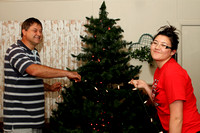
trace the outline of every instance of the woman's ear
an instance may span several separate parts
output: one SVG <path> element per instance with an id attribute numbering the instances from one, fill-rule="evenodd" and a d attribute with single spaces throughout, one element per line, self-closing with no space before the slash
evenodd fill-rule
<path id="1" fill-rule="evenodd" d="M 172 50 L 171 53 L 172 57 L 176 52 L 176 50 Z"/>

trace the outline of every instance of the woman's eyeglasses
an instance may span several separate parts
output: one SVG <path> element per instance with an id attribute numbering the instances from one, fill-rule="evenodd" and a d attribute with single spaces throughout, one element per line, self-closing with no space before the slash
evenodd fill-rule
<path id="1" fill-rule="evenodd" d="M 159 43 L 158 41 L 154 41 L 150 44 L 156 46 L 161 45 L 159 46 L 163 49 L 171 49 L 173 48 L 169 46 L 165 43 Z"/>

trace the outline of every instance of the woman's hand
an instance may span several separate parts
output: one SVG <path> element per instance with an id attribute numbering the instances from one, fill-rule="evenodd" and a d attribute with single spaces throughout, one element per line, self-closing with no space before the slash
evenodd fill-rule
<path id="1" fill-rule="evenodd" d="M 149 96 L 152 102 L 152 89 L 151 88 L 145 81 L 141 80 L 136 80 L 132 79 L 132 80 L 128 82 L 136 87 L 135 88 L 141 89 L 145 89 L 145 90 Z"/>
<path id="2" fill-rule="evenodd" d="M 144 89 L 149 86 L 148 85 L 145 81 L 141 80 L 136 80 L 132 79 L 129 83 L 133 85 L 137 88 L 140 89 L 140 88 L 144 88 Z"/>

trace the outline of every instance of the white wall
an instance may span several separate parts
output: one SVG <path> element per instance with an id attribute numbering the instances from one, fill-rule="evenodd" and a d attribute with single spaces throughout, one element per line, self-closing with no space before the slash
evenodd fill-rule
<path id="1" fill-rule="evenodd" d="M 191 25 L 182 25 L 182 53 L 184 53 L 182 56 L 182 65 L 187 71 L 192 80 L 192 83 L 194 88 L 194 92 L 197 98 L 197 106 L 199 109 L 200 111 L 200 70 L 200 63 L 199 65 L 200 59 L 200 47 L 199 49 L 200 41 L 200 24 L 198 25 L 193 25 L 189 24 Z"/>

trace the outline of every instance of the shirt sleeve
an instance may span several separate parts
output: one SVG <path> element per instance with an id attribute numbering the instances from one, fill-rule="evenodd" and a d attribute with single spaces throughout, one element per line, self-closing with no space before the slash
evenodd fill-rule
<path id="1" fill-rule="evenodd" d="M 8 56 L 10 65 L 16 69 L 17 71 L 23 75 L 25 72 L 26 68 L 32 64 L 34 64 L 34 63 L 27 55 L 25 51 L 18 47 L 15 48 L 10 51 Z"/>
<path id="2" fill-rule="evenodd" d="M 185 101 L 186 99 L 186 80 L 184 72 L 181 70 L 178 70 L 174 71 L 170 71 L 166 72 L 166 75 L 164 87 L 166 91 L 167 98 L 169 103 L 170 104 L 177 100 L 181 100 Z"/>

